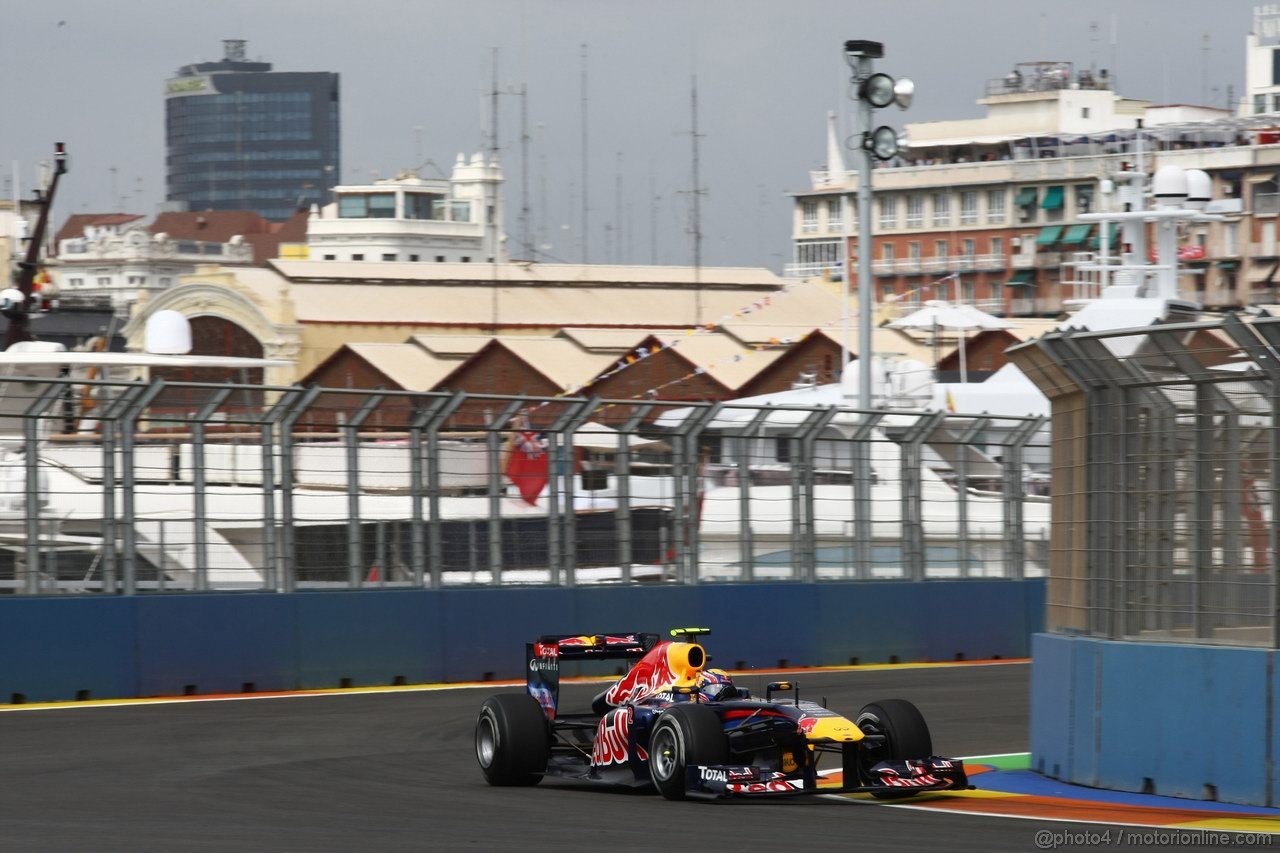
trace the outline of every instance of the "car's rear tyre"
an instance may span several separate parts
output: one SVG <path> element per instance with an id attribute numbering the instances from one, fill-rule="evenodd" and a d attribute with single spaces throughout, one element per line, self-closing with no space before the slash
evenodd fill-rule
<path id="1" fill-rule="evenodd" d="M 649 743 L 649 767 L 651 780 L 663 797 L 670 800 L 684 799 L 687 793 L 688 779 L 687 768 L 696 765 L 722 765 L 728 763 L 728 744 L 722 722 L 714 710 L 702 705 L 686 703 L 672 706 L 659 717 L 652 730 Z"/>
<path id="2" fill-rule="evenodd" d="M 500 694 L 488 698 L 482 706 L 475 729 L 475 746 L 478 763 L 487 782 L 496 786 L 520 786 L 537 784 L 542 778 L 547 766 L 550 739 L 547 720 L 537 700 L 527 694 Z"/>
<path id="3" fill-rule="evenodd" d="M 858 744 L 856 756 L 859 784 L 869 785 L 874 778 L 869 770 L 881 761 L 893 761 L 926 759 L 932 755 L 932 744 L 929 729 L 919 710 L 909 701 L 898 699 L 888 699 L 863 706 L 856 719 L 856 724 L 866 735 L 883 735 L 884 741 L 878 746 L 867 745 L 865 741 Z M 908 788 L 873 792 L 873 796 L 882 799 L 898 799 L 913 796 L 917 791 Z"/>

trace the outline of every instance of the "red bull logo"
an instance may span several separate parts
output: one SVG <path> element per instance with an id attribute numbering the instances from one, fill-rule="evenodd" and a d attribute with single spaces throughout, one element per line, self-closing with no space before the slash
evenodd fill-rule
<path id="1" fill-rule="evenodd" d="M 667 658 L 667 643 L 661 643 L 656 646 L 632 667 L 630 671 L 611 687 L 605 694 L 605 701 L 611 705 L 618 706 L 643 698 L 676 681 L 676 675 L 670 668 Z"/>
<path id="2" fill-rule="evenodd" d="M 606 714 L 599 723 L 592 753 L 592 765 L 597 766 L 626 763 L 629 759 L 630 731 L 632 712 L 629 707 Z M 647 752 L 637 744 L 636 757 L 641 760 L 648 760 Z"/>

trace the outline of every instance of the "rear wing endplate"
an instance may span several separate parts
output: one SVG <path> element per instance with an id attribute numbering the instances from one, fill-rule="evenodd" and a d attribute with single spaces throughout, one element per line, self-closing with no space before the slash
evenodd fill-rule
<path id="1" fill-rule="evenodd" d="M 561 660 L 588 660 L 639 659 L 661 639 L 659 634 L 638 632 L 615 632 L 589 635 L 542 635 L 535 642 L 526 644 L 527 676 L 527 691 L 538 701 L 549 721 L 554 719 L 558 705 L 559 667 Z"/>

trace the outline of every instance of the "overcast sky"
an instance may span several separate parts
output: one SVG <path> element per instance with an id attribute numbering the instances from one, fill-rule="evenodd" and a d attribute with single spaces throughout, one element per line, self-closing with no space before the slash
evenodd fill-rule
<path id="1" fill-rule="evenodd" d="M 530 204 L 537 232 L 552 258 L 581 260 L 581 44 L 588 44 L 590 257 L 593 262 L 690 263 L 691 76 L 698 79 L 704 263 L 780 267 L 789 257 L 790 205 L 785 192 L 808 188 L 808 170 L 825 164 L 825 113 L 847 107 L 843 40 L 876 39 L 887 46 L 878 70 L 917 81 L 917 99 L 910 111 L 886 113 L 893 123 L 979 116 L 983 81 L 1003 75 L 1018 61 L 1053 59 L 1112 69 L 1124 95 L 1164 102 L 1225 104 L 1229 85 L 1243 95 L 1245 38 L 1252 22 L 1252 0 L 775 0 L 266 0 L 133 0 L 119 5 L 93 0 L 8 3 L 0 33 L 0 92 L 5 106 L 0 141 L 3 187 L 11 186 L 11 162 L 17 160 L 25 193 L 56 139 L 67 143 L 74 162 L 58 193 L 59 222 L 72 212 L 153 212 L 164 193 L 163 85 L 180 65 L 222 57 L 221 38 L 247 38 L 249 54 L 285 71 L 333 71 L 341 74 L 342 182 L 386 177 L 430 159 L 448 170 L 458 152 L 485 146 L 493 48 L 498 48 L 500 89 L 529 86 Z M 507 174 L 508 233 L 519 241 L 520 165 L 518 98 L 502 97 L 499 127 Z M 621 224 L 617 212 L 619 154 L 622 178 Z"/>

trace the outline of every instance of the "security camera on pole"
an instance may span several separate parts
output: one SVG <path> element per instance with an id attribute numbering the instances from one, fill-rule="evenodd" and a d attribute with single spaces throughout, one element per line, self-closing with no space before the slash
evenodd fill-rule
<path id="1" fill-rule="evenodd" d="M 871 217 L 872 182 L 871 171 L 872 157 L 886 161 L 896 156 L 905 142 L 892 127 L 882 125 L 872 129 L 873 111 L 895 104 L 905 110 L 910 106 L 914 93 L 914 83 L 905 77 L 895 80 L 887 74 L 873 72 L 873 61 L 884 57 L 883 44 L 873 41 L 851 40 L 845 42 L 844 53 L 852 71 L 850 96 L 857 102 L 857 132 L 847 141 L 856 156 L 858 178 L 857 213 L 859 232 L 858 243 L 859 313 L 859 409 L 872 408 L 872 325 L 873 303 L 871 281 L 872 246 Z M 842 357 L 842 372 L 848 361 L 848 307 L 849 301 L 848 248 L 846 240 L 845 253 L 844 297 L 846 321 Z"/>

